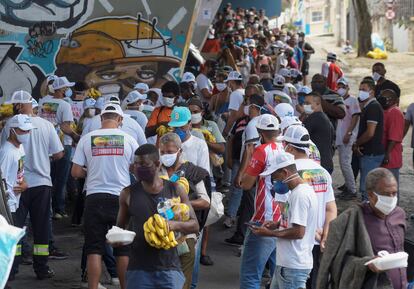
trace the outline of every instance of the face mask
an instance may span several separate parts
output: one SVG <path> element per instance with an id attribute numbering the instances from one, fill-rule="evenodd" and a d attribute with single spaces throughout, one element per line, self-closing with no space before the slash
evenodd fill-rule
<path id="1" fill-rule="evenodd" d="M 244 105 L 244 113 L 247 117 L 249 114 L 249 109 L 250 105 L 246 105 L 245 107 Z"/>
<path id="2" fill-rule="evenodd" d="M 347 90 L 343 88 L 339 88 L 337 91 L 338 94 L 343 97 L 346 95 Z"/>
<path id="3" fill-rule="evenodd" d="M 30 137 L 29 133 L 28 133 L 21 135 L 17 134 L 15 130 L 13 129 L 14 134 L 16 135 L 17 141 L 21 144 L 25 144 L 29 141 L 29 137 Z"/>
<path id="4" fill-rule="evenodd" d="M 305 114 L 312 114 L 313 112 L 312 106 L 310 105 L 303 105 L 304 110 Z"/>
<path id="5" fill-rule="evenodd" d="M 379 82 L 377 81 L 382 77 L 379 73 L 375 72 L 372 74 L 372 76 L 375 82 Z"/>
<path id="6" fill-rule="evenodd" d="M 383 97 L 384 96 L 379 96 L 377 99 L 378 102 L 380 103 L 384 110 L 388 109 L 389 106 L 387 98 Z"/>
<path id="7" fill-rule="evenodd" d="M 285 194 L 289 192 L 289 189 L 287 184 L 282 182 L 283 181 L 275 181 L 273 184 L 273 191 L 278 194 Z"/>
<path id="8" fill-rule="evenodd" d="M 311 84 L 312 90 L 313 90 L 320 93 L 321 95 L 325 90 L 325 85 L 321 84 L 317 83 L 319 84 Z"/>
<path id="9" fill-rule="evenodd" d="M 175 133 L 179 136 L 181 141 L 184 142 L 187 136 L 187 132 L 183 130 L 180 128 L 176 128 L 175 131 Z"/>
<path id="10" fill-rule="evenodd" d="M 65 97 L 69 97 L 68 98 L 72 97 L 73 93 L 71 89 L 69 88 L 65 91 L 64 95 L 65 93 Z"/>
<path id="11" fill-rule="evenodd" d="M 53 86 L 51 83 L 50 85 L 48 85 L 49 92 L 51 93 L 55 93 L 55 89 L 54 91 Z"/>
<path id="12" fill-rule="evenodd" d="M 156 172 L 155 171 L 153 168 L 154 167 L 143 167 L 141 166 L 136 168 L 136 176 L 139 180 L 148 182 L 152 182 L 154 180 Z"/>
<path id="13" fill-rule="evenodd" d="M 191 117 L 191 123 L 193 124 L 197 124 L 201 122 L 202 121 L 202 117 L 201 113 L 195 113 L 197 114 L 192 114 Z"/>
<path id="14" fill-rule="evenodd" d="M 216 86 L 217 88 L 220 92 L 226 89 L 227 85 L 224 83 L 216 83 Z"/>
<path id="15" fill-rule="evenodd" d="M 173 166 L 175 163 L 177 159 L 178 152 L 174 154 L 165 154 L 160 156 L 161 163 L 166 167 L 168 168 Z"/>
<path id="16" fill-rule="evenodd" d="M 299 177 L 298 173 L 296 173 L 292 175 L 283 180 L 283 181 L 281 182 L 286 184 L 290 181 L 294 179 Z"/>
<path id="17" fill-rule="evenodd" d="M 378 199 L 375 205 L 375 207 L 385 215 L 388 215 L 393 211 L 397 204 L 398 198 L 397 200 L 397 196 L 392 197 L 380 195 L 376 193 L 374 193 L 377 197 Z"/>
<path id="18" fill-rule="evenodd" d="M 96 112 L 96 109 L 92 109 L 92 108 L 88 110 L 88 115 L 87 113 L 88 117 L 92 117 L 95 116 Z"/>
<path id="19" fill-rule="evenodd" d="M 174 98 L 162 97 L 163 101 L 163 104 L 167 107 L 172 107 L 174 104 Z"/>
<path id="20" fill-rule="evenodd" d="M 362 102 L 368 99 L 370 95 L 370 93 L 366 91 L 360 90 L 359 93 L 358 97 L 361 102 Z"/>

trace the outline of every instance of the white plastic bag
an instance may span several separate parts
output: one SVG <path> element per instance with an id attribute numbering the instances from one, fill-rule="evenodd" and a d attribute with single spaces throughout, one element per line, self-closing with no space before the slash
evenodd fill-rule
<path id="1" fill-rule="evenodd" d="M 222 202 L 223 198 L 223 194 L 219 192 L 212 192 L 211 195 L 211 200 L 210 209 L 206 222 L 205 226 L 208 226 L 215 223 L 216 222 L 224 215 L 224 206 Z"/>
<path id="2" fill-rule="evenodd" d="M 8 279 L 9 274 L 14 260 L 17 245 L 19 241 L 25 234 L 25 230 L 20 228 L 9 225 L 4 217 L 0 215 L 0 288 L 4 288 Z"/>

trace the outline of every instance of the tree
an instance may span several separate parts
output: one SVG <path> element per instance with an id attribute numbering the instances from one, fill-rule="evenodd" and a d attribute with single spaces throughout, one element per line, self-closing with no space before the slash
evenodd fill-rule
<path id="1" fill-rule="evenodd" d="M 367 0 L 352 0 L 355 12 L 357 25 L 358 39 L 358 50 L 357 57 L 365 56 L 372 48 L 371 38 L 372 30 L 371 17 L 368 9 Z"/>

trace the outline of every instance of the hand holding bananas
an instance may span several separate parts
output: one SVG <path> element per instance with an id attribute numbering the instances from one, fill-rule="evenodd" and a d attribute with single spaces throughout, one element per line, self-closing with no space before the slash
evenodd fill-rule
<path id="1" fill-rule="evenodd" d="M 158 249 L 162 249 L 167 250 L 176 247 L 178 243 L 175 238 L 174 231 L 170 230 L 167 220 L 158 214 L 154 214 L 145 222 L 143 227 L 145 239 L 149 245 Z"/>

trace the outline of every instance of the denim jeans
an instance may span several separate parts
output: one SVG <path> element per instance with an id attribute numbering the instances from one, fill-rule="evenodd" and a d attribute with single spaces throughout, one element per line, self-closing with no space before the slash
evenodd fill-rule
<path id="1" fill-rule="evenodd" d="M 203 230 L 202 230 L 199 235 L 197 239 L 197 241 L 195 245 L 195 258 L 193 271 L 192 276 L 191 289 L 195 289 L 196 288 L 198 283 L 198 279 L 200 263 L 201 253 L 201 249 L 203 234 Z"/>
<path id="2" fill-rule="evenodd" d="M 276 238 L 258 236 L 252 233 L 250 229 L 247 229 L 242 256 L 240 274 L 240 289 L 260 289 L 262 276 L 266 264 L 269 260 L 269 271 L 272 276 L 275 269 L 276 257 Z"/>
<path id="3" fill-rule="evenodd" d="M 384 155 L 364 155 L 360 157 L 360 188 L 361 196 L 363 201 L 367 201 L 368 199 L 366 191 L 365 182 L 366 177 L 369 172 L 374 169 L 380 167 L 381 164 L 384 158 Z"/>
<path id="4" fill-rule="evenodd" d="M 271 284 L 270 289 L 295 289 L 306 288 L 306 282 L 309 276 L 311 269 L 294 269 L 278 266 L 277 265 L 273 276 Z"/>
<path id="5" fill-rule="evenodd" d="M 233 160 L 233 163 L 231 177 L 232 180 L 231 193 L 228 204 L 227 215 L 232 218 L 236 217 L 240 204 L 243 192 L 244 191 L 240 188 L 236 188 L 233 184 L 233 182 L 238 172 L 240 166 L 240 162 L 237 160 Z"/>
<path id="6" fill-rule="evenodd" d="M 176 289 L 182 289 L 185 281 L 185 277 L 181 271 L 166 270 L 162 271 L 155 271 L 133 270 L 128 270 L 126 273 L 126 289 L 157 289 L 161 288 Z"/>
<path id="7" fill-rule="evenodd" d="M 54 188 L 52 201 L 54 213 L 61 213 L 65 212 L 65 186 L 68 179 L 71 165 L 71 160 L 72 146 L 68 145 L 64 145 L 64 154 L 63 158 L 52 163 L 53 167 L 52 169 L 53 175 L 52 179 L 53 183 L 53 188 Z"/>

